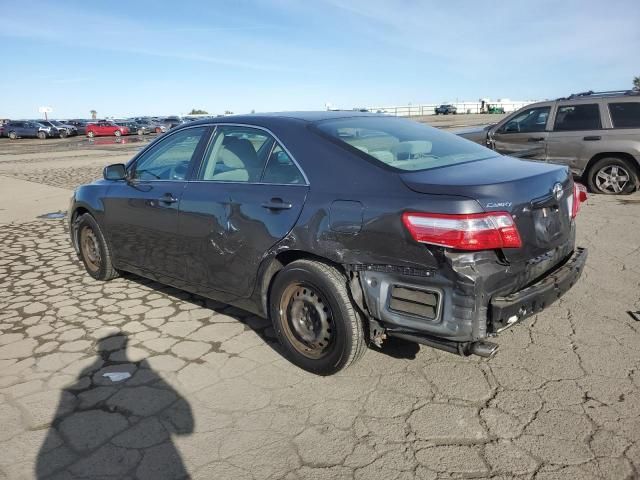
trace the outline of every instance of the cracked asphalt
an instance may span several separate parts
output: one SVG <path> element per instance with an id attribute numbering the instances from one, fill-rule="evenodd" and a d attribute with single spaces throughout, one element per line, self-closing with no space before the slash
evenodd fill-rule
<path id="1" fill-rule="evenodd" d="M 591 196 L 578 219 L 578 244 L 589 248 L 589 259 L 581 280 L 566 296 L 545 311 L 498 336 L 500 350 L 494 359 L 465 358 L 399 341 L 388 342 L 382 350 L 369 350 L 358 365 L 329 378 L 312 376 L 288 363 L 280 354 L 269 322 L 243 311 L 130 275 L 103 284 L 85 274 L 69 243 L 64 221 L 25 218 L 0 227 L 0 478 L 113 479 L 145 478 L 246 479 L 423 479 L 452 478 L 619 479 L 640 477 L 640 323 L 633 314 L 640 311 L 640 194 L 622 198 Z M 130 156 L 128 146 L 74 155 L 64 150 L 50 155 L 4 150 L 0 157 L 0 176 L 68 189 L 98 174 L 106 156 Z"/>

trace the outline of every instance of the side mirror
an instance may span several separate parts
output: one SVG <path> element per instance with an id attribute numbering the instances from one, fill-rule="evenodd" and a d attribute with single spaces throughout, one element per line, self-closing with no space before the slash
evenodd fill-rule
<path id="1" fill-rule="evenodd" d="M 109 180 L 122 180 L 126 178 L 126 169 L 124 164 L 113 164 L 105 167 L 103 171 L 103 175 L 104 179 Z"/>

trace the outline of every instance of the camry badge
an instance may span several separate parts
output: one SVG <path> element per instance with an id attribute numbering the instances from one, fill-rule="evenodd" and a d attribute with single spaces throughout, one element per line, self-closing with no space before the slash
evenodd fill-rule
<path id="1" fill-rule="evenodd" d="M 559 183 L 557 183 L 553 186 L 552 191 L 553 195 L 556 200 L 560 200 L 562 197 L 564 192 L 563 191 L 562 185 Z"/>

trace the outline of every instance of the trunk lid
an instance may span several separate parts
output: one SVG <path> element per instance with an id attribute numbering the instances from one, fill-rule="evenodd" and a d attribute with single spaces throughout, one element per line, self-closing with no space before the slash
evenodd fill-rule
<path id="1" fill-rule="evenodd" d="M 401 179 L 411 190 L 421 193 L 459 195 L 476 200 L 486 212 L 505 211 L 510 213 L 514 219 L 522 240 L 522 247 L 517 249 L 503 249 L 504 256 L 510 261 L 521 261 L 535 258 L 561 246 L 569 244 L 573 238 L 571 213 L 573 197 L 573 183 L 567 166 L 520 160 L 504 156 L 497 156 L 488 159 L 438 168 L 400 174 Z"/>

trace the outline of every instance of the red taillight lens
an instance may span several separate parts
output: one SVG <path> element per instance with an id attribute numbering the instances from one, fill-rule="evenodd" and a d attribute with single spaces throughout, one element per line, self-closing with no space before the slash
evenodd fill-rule
<path id="1" fill-rule="evenodd" d="M 518 248 L 522 245 L 519 233 L 511 215 L 506 212 L 496 212 L 476 214 L 466 214 L 458 215 L 405 212 L 402 218 L 405 226 L 417 242 L 432 244 L 452 248 L 466 250 L 483 250 L 505 248 Z"/>
<path id="2" fill-rule="evenodd" d="M 573 193 L 572 210 L 572 218 L 575 218 L 580 208 L 581 203 L 586 202 L 587 198 L 587 190 L 585 186 L 579 183 L 574 183 Z"/>

